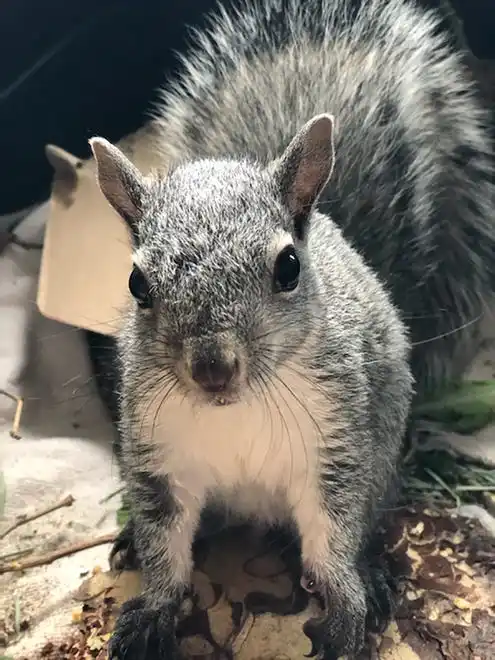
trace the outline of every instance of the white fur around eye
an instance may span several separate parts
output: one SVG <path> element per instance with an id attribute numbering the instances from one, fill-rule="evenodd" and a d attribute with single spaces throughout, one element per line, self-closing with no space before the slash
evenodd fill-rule
<path id="1" fill-rule="evenodd" d="M 132 258 L 132 264 L 144 272 L 144 259 L 143 248 L 139 248 L 133 253 Z"/>
<path id="2" fill-rule="evenodd" d="M 267 265 L 269 270 L 272 271 L 275 265 L 275 262 L 280 252 L 285 248 L 294 244 L 293 239 L 289 232 L 281 231 L 273 237 L 268 246 L 267 253 Z"/>

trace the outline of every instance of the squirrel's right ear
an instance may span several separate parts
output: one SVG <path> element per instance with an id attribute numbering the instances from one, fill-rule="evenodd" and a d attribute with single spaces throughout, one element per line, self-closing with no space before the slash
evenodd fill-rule
<path id="1" fill-rule="evenodd" d="M 97 166 L 97 178 L 101 191 L 109 203 L 126 222 L 135 236 L 137 230 L 137 225 L 142 214 L 143 204 L 146 198 L 147 188 L 145 177 L 117 147 L 101 137 L 93 137 L 89 141 Z"/>

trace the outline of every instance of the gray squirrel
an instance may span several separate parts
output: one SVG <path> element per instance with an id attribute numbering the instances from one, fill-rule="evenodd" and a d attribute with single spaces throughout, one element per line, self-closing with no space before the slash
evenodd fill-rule
<path id="1" fill-rule="evenodd" d="M 208 29 L 196 34 L 196 47 L 184 60 L 183 76 L 166 90 L 154 117 L 166 174 L 143 176 L 117 148 L 101 138 L 91 139 L 101 191 L 130 228 L 134 249 L 129 288 L 134 300 L 119 338 L 121 465 L 131 504 L 131 521 L 114 548 L 135 555 L 144 575 L 144 593 L 123 606 L 110 645 L 110 658 L 178 658 L 173 622 L 191 572 L 193 542 L 204 509 L 224 505 L 263 524 L 294 523 L 301 542 L 302 584 L 322 594 L 325 613 L 304 626 L 318 657 L 332 659 L 360 652 L 367 630 L 382 629 L 394 604 L 383 568 L 369 555 L 374 532 L 393 493 L 414 387 L 419 398 L 462 375 L 475 349 L 475 328 L 493 294 L 495 189 L 488 121 L 461 54 L 439 27 L 440 17 L 408 0 L 365 0 L 357 6 L 342 0 L 258 0 L 239 12 L 219 7 Z"/>

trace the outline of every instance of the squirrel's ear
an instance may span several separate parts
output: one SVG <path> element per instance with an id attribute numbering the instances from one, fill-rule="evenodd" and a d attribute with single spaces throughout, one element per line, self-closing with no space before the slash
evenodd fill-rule
<path id="1" fill-rule="evenodd" d="M 99 137 L 93 137 L 89 141 L 97 166 L 97 178 L 101 191 L 109 203 L 126 222 L 134 234 L 136 233 L 137 225 L 142 214 L 142 207 L 146 196 L 147 188 L 145 178 L 141 173 L 122 152 L 121 150 L 103 138 Z"/>
<path id="2" fill-rule="evenodd" d="M 329 114 L 321 114 L 314 117 L 303 126 L 294 137 L 279 160 L 274 165 L 274 173 L 284 201 L 294 218 L 296 225 L 296 233 L 303 235 L 304 223 L 332 173 L 335 161 L 334 144 L 334 117 Z"/>

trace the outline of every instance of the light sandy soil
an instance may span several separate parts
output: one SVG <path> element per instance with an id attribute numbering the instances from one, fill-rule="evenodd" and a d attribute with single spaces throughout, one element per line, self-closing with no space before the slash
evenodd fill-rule
<path id="1" fill-rule="evenodd" d="M 24 526 L 0 542 L 0 555 L 4 556 L 19 549 L 33 548 L 36 554 L 108 533 L 116 529 L 115 513 L 120 503 L 118 496 L 104 505 L 98 502 L 119 488 L 119 481 L 110 446 L 113 431 L 94 389 L 82 339 L 78 331 L 40 317 L 35 306 L 35 287 L 40 255 L 12 245 L 0 258 L 0 387 L 14 393 L 20 389 L 14 384 L 23 365 L 26 343 L 30 343 L 25 381 L 28 393 L 21 424 L 21 439 L 12 439 L 9 434 L 16 404 L 0 396 L 0 446 L 1 466 L 6 482 L 6 509 L 0 530 L 20 514 L 31 513 L 57 502 L 69 493 L 76 499 L 74 504 Z M 8 648 L 8 656 L 15 658 L 27 651 L 47 634 L 62 630 L 70 621 L 67 612 L 71 610 L 70 594 L 81 582 L 80 576 L 98 565 L 107 566 L 108 546 L 101 546 L 32 570 L 23 575 L 9 574 L 0 577 L 0 619 L 14 620 L 17 605 L 20 621 L 29 621 L 32 632 L 23 635 L 21 642 Z M 46 214 L 43 208 L 37 216 L 28 220 L 22 231 L 22 237 L 40 240 L 38 227 Z"/>

